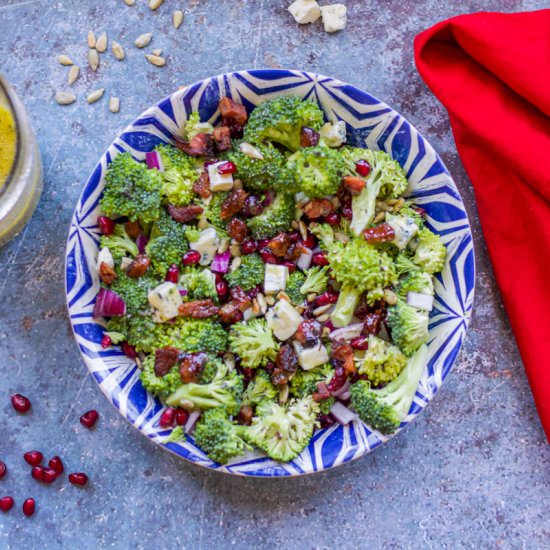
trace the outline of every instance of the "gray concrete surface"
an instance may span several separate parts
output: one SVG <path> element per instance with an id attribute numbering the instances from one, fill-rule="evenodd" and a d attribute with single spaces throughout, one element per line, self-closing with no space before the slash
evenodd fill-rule
<path id="1" fill-rule="evenodd" d="M 0 68 L 16 87 L 33 120 L 45 165 L 45 188 L 40 207 L 23 233 L 0 252 L 0 445 L 0 458 L 8 463 L 10 474 L 0 482 L 0 494 L 14 494 L 18 509 L 0 517 L 0 549 L 101 548 L 314 549 L 318 548 L 549 549 L 550 451 L 540 427 L 525 375 L 493 278 L 476 213 L 472 192 L 456 152 L 445 112 L 423 84 L 413 65 L 412 40 L 416 33 L 441 19 L 463 12 L 498 8 L 513 11 L 546 7 L 542 0 L 447 2 L 443 0 L 348 0 L 349 24 L 346 31 L 330 37 L 317 24 L 300 28 L 288 17 L 283 0 L 168 0 L 153 14 L 142 0 L 130 9 L 120 0 L 0 0 Z M 318 476 L 272 482 L 225 477 L 197 469 L 154 447 L 120 418 L 89 377 L 73 342 L 65 312 L 63 281 L 64 245 L 71 213 L 85 179 L 111 138 L 141 111 L 182 84 L 223 71 L 252 67 L 292 67 L 333 75 L 364 88 L 397 108 L 430 139 L 449 167 L 465 199 L 471 217 L 476 244 L 478 280 L 475 314 L 463 351 L 445 386 L 420 419 L 386 446 L 351 465 Z M 122 64 L 107 55 L 97 75 L 85 68 L 75 87 L 79 103 L 62 109 L 53 103 L 54 91 L 65 88 L 67 69 L 57 64 L 56 55 L 66 52 L 84 66 L 86 33 L 91 27 L 128 46 L 128 60 Z M 53 486 L 40 486 L 31 479 L 21 453 L 32 448 L 63 456 L 68 469 L 88 471 L 92 483 L 83 491 L 58 480 Z M 138 33 L 154 31 L 154 46 L 163 48 L 168 60 L 167 68 L 158 69 L 144 62 L 143 54 L 129 46 Z M 83 101 L 87 91 L 99 87 L 121 98 L 121 114 L 109 114 L 106 99 L 90 107 Z M 7 397 L 18 390 L 33 398 L 33 414 L 14 416 Z M 99 409 L 102 418 L 94 433 L 81 428 L 77 417 L 89 408 Z M 37 515 L 26 520 L 19 508 L 28 495 L 37 498 Z M 170 14 L 179 6 L 188 12 L 183 26 L 177 33 L 170 25 Z"/>

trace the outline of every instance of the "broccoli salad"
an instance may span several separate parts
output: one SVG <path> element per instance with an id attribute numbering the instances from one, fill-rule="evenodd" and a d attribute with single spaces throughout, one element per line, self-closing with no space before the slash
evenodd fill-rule
<path id="1" fill-rule="evenodd" d="M 101 235 L 97 266 L 101 286 L 94 305 L 93 317 L 106 319 L 102 346 L 120 345 L 123 352 L 138 362 L 142 386 L 165 405 L 158 422 L 173 441 L 190 436 L 209 458 L 222 464 L 256 447 L 277 461 L 292 461 L 308 444 L 315 430 L 335 423 L 346 424 L 358 418 L 385 435 L 395 431 L 408 412 L 425 364 L 429 314 L 434 296 L 433 275 L 443 269 L 447 251 L 440 238 L 425 225 L 425 211 L 403 197 L 408 182 L 402 167 L 385 152 L 346 145 L 345 122 L 327 123 L 317 104 L 287 95 L 263 102 L 249 114 L 244 106 L 226 97 L 219 102 L 220 124 L 214 127 L 192 113 L 175 145 L 159 144 L 140 163 L 127 152 L 117 155 L 107 169 L 98 222 Z"/>

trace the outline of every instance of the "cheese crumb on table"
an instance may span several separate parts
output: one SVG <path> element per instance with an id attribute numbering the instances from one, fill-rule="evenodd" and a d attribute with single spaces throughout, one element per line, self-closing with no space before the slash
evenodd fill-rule
<path id="1" fill-rule="evenodd" d="M 321 9 L 316 0 L 297 0 L 289 6 L 288 10 L 298 24 L 307 24 L 315 22 L 321 15 Z"/>
<path id="2" fill-rule="evenodd" d="M 324 6 L 320 8 L 325 31 L 330 33 L 342 30 L 346 27 L 347 21 L 347 10 L 345 4 L 331 4 L 333 5 Z"/>

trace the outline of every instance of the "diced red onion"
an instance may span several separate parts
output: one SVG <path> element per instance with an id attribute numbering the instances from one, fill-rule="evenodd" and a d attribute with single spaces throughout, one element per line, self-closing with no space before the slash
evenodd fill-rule
<path id="1" fill-rule="evenodd" d="M 150 151 L 145 154 L 145 159 L 148 169 L 156 169 L 160 171 L 165 171 L 163 166 L 162 161 L 160 154 L 156 151 Z"/>
<path id="2" fill-rule="evenodd" d="M 195 425 L 199 418 L 201 414 L 201 411 L 193 411 L 189 414 L 189 418 L 185 424 L 184 429 L 185 433 L 190 434 L 194 429 Z"/>
<path id="3" fill-rule="evenodd" d="M 409 291 L 407 294 L 407 302 L 409 306 L 415 307 L 419 309 L 427 311 L 431 311 L 433 308 L 434 299 L 431 295 Z"/>
<path id="4" fill-rule="evenodd" d="M 349 409 L 337 400 L 333 405 L 329 413 L 335 418 L 337 422 L 343 425 L 346 425 L 356 419 L 356 414 Z"/>
<path id="5" fill-rule="evenodd" d="M 181 297 L 182 296 L 186 296 L 188 293 L 189 292 L 185 289 L 180 289 L 178 290 Z"/>
<path id="6" fill-rule="evenodd" d="M 296 262 L 297 267 L 303 271 L 307 270 L 310 267 L 313 254 L 312 250 L 308 249 L 309 248 L 304 247 L 304 251 L 299 257 Z"/>
<path id="7" fill-rule="evenodd" d="M 213 272 L 222 273 L 228 273 L 231 257 L 231 253 L 228 249 L 227 251 L 221 254 L 217 254 L 214 258 L 210 267 Z"/>
<path id="8" fill-rule="evenodd" d="M 97 296 L 93 311 L 93 318 L 104 317 L 116 317 L 125 315 L 126 311 L 126 305 L 123 299 L 118 294 L 111 290 L 106 288 L 101 288 Z"/>
<path id="9" fill-rule="evenodd" d="M 345 383 L 337 390 L 330 392 L 332 396 L 342 400 L 345 400 L 349 398 L 350 383 L 349 379 L 346 379 Z M 348 397 L 345 397 L 346 394 L 348 394 Z"/>
<path id="10" fill-rule="evenodd" d="M 334 341 L 344 341 L 351 340 L 361 335 L 364 327 L 363 323 L 355 323 L 349 325 L 345 327 L 339 328 L 333 331 L 329 334 L 329 338 Z"/>
<path id="11" fill-rule="evenodd" d="M 145 247 L 150 239 L 145 235 L 140 233 L 137 238 L 136 240 L 136 244 L 141 255 L 145 253 Z"/>

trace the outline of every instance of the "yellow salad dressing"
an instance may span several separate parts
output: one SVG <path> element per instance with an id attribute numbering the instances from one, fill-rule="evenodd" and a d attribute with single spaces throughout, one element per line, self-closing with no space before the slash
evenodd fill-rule
<path id="1" fill-rule="evenodd" d="M 1 190 L 9 174 L 15 158 L 16 146 L 16 132 L 14 120 L 10 111 L 7 106 L 4 105 L 0 97 L 0 190 Z"/>

